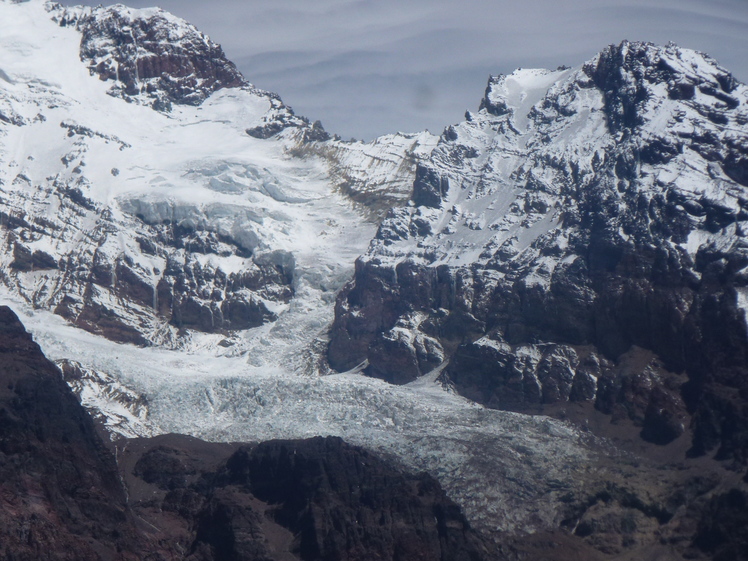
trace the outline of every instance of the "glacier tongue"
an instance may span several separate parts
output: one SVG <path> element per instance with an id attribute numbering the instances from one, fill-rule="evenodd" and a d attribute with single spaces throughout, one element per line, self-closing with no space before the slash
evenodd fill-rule
<path id="1" fill-rule="evenodd" d="M 486 409 L 443 389 L 432 376 L 408 386 L 394 386 L 353 372 L 322 377 L 298 376 L 274 367 L 256 367 L 234 358 L 210 356 L 203 352 L 180 352 L 118 344 L 74 328 L 50 313 L 20 306 L 5 295 L 0 302 L 13 305 L 48 357 L 62 362 L 72 387 L 77 388 L 84 405 L 100 415 L 111 432 L 122 437 L 174 433 L 187 434 L 214 441 L 259 441 L 276 438 L 303 438 L 318 435 L 335 435 L 397 459 L 411 470 L 425 470 L 437 477 L 451 495 L 462 504 L 473 524 L 490 531 L 530 531 L 558 525 L 564 513 L 555 497 L 580 488 L 573 474 L 596 460 L 600 452 L 592 449 L 593 440 L 560 421 Z"/>

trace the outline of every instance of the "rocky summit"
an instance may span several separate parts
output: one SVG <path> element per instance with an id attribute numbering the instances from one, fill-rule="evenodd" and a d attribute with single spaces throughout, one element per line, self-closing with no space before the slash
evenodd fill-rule
<path id="1" fill-rule="evenodd" d="M 520 71 L 491 79 L 479 112 L 467 115 L 467 121 L 446 129 L 432 155 L 417 168 L 411 206 L 393 210 L 382 223 L 367 253 L 357 260 L 355 276 L 338 297 L 328 357 L 335 368 L 347 369 L 367 359 L 366 374 L 405 384 L 445 363 L 443 378 L 464 396 L 491 407 L 530 412 L 563 402 L 591 402 L 601 412 L 634 420 L 644 439 L 665 445 L 693 427 L 692 454 L 718 453 L 718 457 L 745 460 L 748 446 L 744 405 L 733 397 L 748 390 L 745 316 L 748 141 L 748 89 L 707 56 L 677 47 L 625 42 L 608 48 L 578 68 Z"/>
<path id="2" fill-rule="evenodd" d="M 575 68 L 525 69 L 490 78 L 480 106 L 440 135 L 392 133 L 367 143 L 342 140 L 246 80 L 217 44 L 186 21 L 159 9 L 64 7 L 53 2 L 0 0 L 0 305 L 0 419 L 0 558 L 9 559 L 369 560 L 502 560 L 747 559 L 743 528 L 748 518 L 748 251 L 748 88 L 707 55 L 672 45 L 620 42 Z"/>

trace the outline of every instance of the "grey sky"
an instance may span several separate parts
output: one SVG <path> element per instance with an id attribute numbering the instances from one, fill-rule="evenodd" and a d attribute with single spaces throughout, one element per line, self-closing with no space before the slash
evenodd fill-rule
<path id="1" fill-rule="evenodd" d="M 322 122 L 327 130 L 344 136 L 368 139 L 387 132 L 429 130 L 438 134 L 446 125 L 460 121 L 465 109 L 476 110 L 489 74 L 507 73 L 518 67 L 552 67 L 581 64 L 607 45 L 625 39 L 650 41 L 661 44 L 672 40 L 682 46 L 708 52 L 742 81 L 748 81 L 748 0 L 529 0 L 510 2 L 503 0 L 296 0 L 253 1 L 227 0 L 124 0 L 135 8 L 156 4 L 188 20 L 217 41 L 253 84 L 278 93 L 297 113 Z"/>

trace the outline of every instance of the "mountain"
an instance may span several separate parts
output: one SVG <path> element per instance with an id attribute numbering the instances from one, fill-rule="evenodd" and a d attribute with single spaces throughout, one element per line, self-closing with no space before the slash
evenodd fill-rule
<path id="1" fill-rule="evenodd" d="M 369 193 L 386 190 L 388 202 L 401 199 L 415 160 L 436 141 L 428 135 L 392 135 L 373 144 L 327 141 L 318 157 L 292 157 L 316 139 L 329 138 L 320 125 L 295 116 L 276 95 L 252 88 L 224 56 L 221 48 L 184 21 L 160 10 L 133 10 L 119 6 L 108 8 L 67 8 L 35 1 L 26 4 L 4 3 L 4 37 L 10 52 L 3 62 L 2 122 L 3 126 L 3 244 L 13 250 L 3 255 L 3 284 L 35 307 L 51 310 L 77 326 L 116 341 L 143 345 L 182 346 L 187 332 L 217 334 L 270 324 L 298 300 L 311 301 L 300 320 L 306 329 L 321 329 L 317 303 L 343 283 L 353 258 L 364 249 L 374 227 L 352 208 Z M 40 56 L 37 49 L 45 42 L 53 46 Z M 357 240 L 357 244 L 339 242 L 344 238 Z M 225 338 L 208 337 L 214 344 Z"/>
<path id="2" fill-rule="evenodd" d="M 316 558 L 375 551 L 453 559 L 459 552 L 504 559 L 744 558 L 739 529 L 746 512 L 746 392 L 744 234 L 748 158 L 747 88 L 706 55 L 677 47 L 623 42 L 576 68 L 524 70 L 490 79 L 481 107 L 437 138 L 427 133 L 386 135 L 369 143 L 343 141 L 246 81 L 218 46 L 188 23 L 159 9 L 65 8 L 49 1 L 0 1 L 0 302 L 12 307 L 112 442 L 120 471 L 106 457 L 96 472 L 123 477 L 129 495 L 111 498 L 123 517 L 138 516 L 162 530 L 157 551 L 190 551 L 176 558 Z M 138 520 L 132 532 L 102 545 L 142 553 Z M 353 490 L 372 482 L 380 499 Z M 306 496 L 304 504 L 287 493 L 291 488 Z M 261 478 L 257 465 L 276 475 Z"/>
<path id="3" fill-rule="evenodd" d="M 535 412 L 563 402 L 590 403 L 608 415 L 633 419 L 644 439 L 665 445 L 693 427 L 692 455 L 712 452 L 744 462 L 748 451 L 744 394 L 748 389 L 745 314 L 748 201 L 748 89 L 707 56 L 678 47 L 626 42 L 609 47 L 579 68 L 519 71 L 491 79 L 479 112 L 446 129 L 430 158 L 418 165 L 411 206 L 393 210 L 380 227 L 367 253 L 357 260 L 355 277 L 338 298 L 328 357 L 333 367 L 344 370 L 367 359 L 367 374 L 404 384 L 446 362 L 443 376 L 459 393 L 493 408 Z"/>

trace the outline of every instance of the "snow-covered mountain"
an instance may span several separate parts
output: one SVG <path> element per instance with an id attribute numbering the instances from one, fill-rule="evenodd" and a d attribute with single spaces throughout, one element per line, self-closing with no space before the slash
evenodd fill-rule
<path id="1" fill-rule="evenodd" d="M 507 532 L 564 531 L 611 555 L 670 537 L 675 543 L 695 517 L 688 501 L 721 486 L 696 485 L 702 464 L 664 473 L 571 423 L 513 412 L 551 413 L 571 401 L 596 428 L 633 422 L 646 440 L 698 453 L 719 449 L 721 457 L 746 460 L 745 399 L 748 356 L 745 222 L 748 217 L 748 89 L 707 56 L 683 48 L 623 42 L 576 68 L 520 71 L 491 79 L 480 108 L 437 138 L 427 133 L 387 135 L 369 143 L 341 141 L 244 79 L 217 45 L 186 22 L 159 9 L 67 8 L 46 1 L 0 1 L 0 301 L 13 307 L 83 401 L 117 438 L 176 432 L 224 442 L 334 435 L 393 457 L 408 469 L 434 474 L 478 529 L 495 537 Z M 636 520 L 635 539 L 602 529 Z"/>
<path id="2" fill-rule="evenodd" d="M 720 395 L 748 387 L 741 373 L 748 365 L 746 329 L 748 184 L 748 89 L 706 55 L 677 47 L 623 42 L 578 67 L 554 70 L 521 70 L 491 79 L 479 112 L 446 129 L 430 158 L 418 166 L 412 205 L 392 210 L 366 254 L 357 260 L 355 278 L 339 297 L 329 357 L 334 368 L 344 369 L 368 359 L 367 374 L 403 384 L 446 362 L 444 377 L 463 395 L 494 408 L 531 411 L 562 401 L 593 402 L 599 410 L 636 421 L 646 439 L 665 444 L 682 435 L 694 414 L 694 453 L 719 448 L 722 457 L 747 457 L 748 439 L 734 424 L 745 416 L 738 405 Z"/>
<path id="3" fill-rule="evenodd" d="M 352 275 L 355 258 L 366 250 L 384 208 L 408 201 L 417 162 L 429 155 L 438 139 L 428 134 L 384 136 L 369 144 L 341 142 L 293 113 L 274 95 L 259 91 L 246 82 L 216 81 L 215 76 L 235 75 L 219 48 L 186 23 L 159 10 L 132 10 L 125 7 L 72 9 L 34 0 L 22 3 L 0 2 L 2 125 L 0 129 L 3 301 L 14 306 L 48 356 L 56 360 L 86 405 L 94 409 L 117 436 L 133 436 L 175 432 L 232 441 L 331 434 L 397 456 L 410 467 L 444 475 L 477 522 L 493 528 L 532 528 L 540 522 L 554 525 L 562 514 L 558 503 L 547 503 L 544 476 L 553 468 L 545 458 L 567 456 L 573 465 L 592 453 L 574 429 L 551 420 L 524 418 L 485 410 L 444 391 L 432 380 L 404 390 L 354 374 L 320 378 L 336 294 Z M 531 455 L 538 466 L 530 471 L 535 497 L 521 496 L 497 482 L 486 485 L 495 462 L 475 464 L 487 449 L 518 478 L 527 479 L 526 462 Z M 513 427 L 531 447 L 526 455 L 511 452 L 502 427 Z M 173 71 L 200 91 L 191 97 L 168 76 Z M 209 53 L 214 69 L 197 68 L 191 59 L 205 60 L 195 46 Z M 169 53 L 161 53 L 159 43 L 146 38 L 170 37 Z"/>
<path id="4" fill-rule="evenodd" d="M 338 142 L 285 107 L 276 95 L 254 89 L 224 57 L 221 48 L 184 21 L 160 10 L 132 10 L 124 7 L 67 9 L 39 2 L 4 3 L 2 104 L 3 126 L 2 168 L 4 244 L 9 250 L 2 258 L 4 285 L 38 309 L 50 309 L 76 325 L 116 341 L 179 347 L 194 332 L 217 334 L 205 339 L 231 347 L 225 334 L 272 323 L 291 308 L 302 307 L 299 317 L 305 331 L 324 328 L 326 313 L 318 309 L 349 276 L 352 260 L 365 249 L 374 227 L 351 200 L 387 190 L 387 201 L 401 200 L 418 156 L 428 153 L 437 140 L 427 134 L 388 136 L 372 144 Z M 310 152 L 306 157 L 293 157 L 299 151 Z"/>

